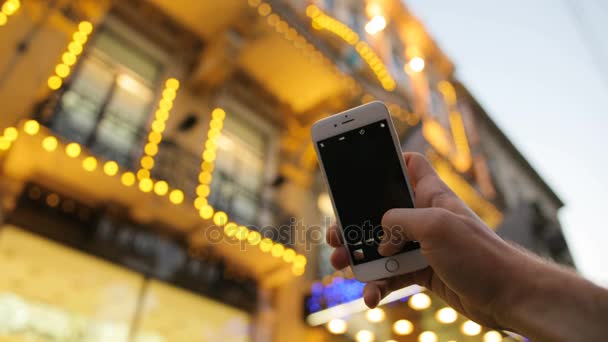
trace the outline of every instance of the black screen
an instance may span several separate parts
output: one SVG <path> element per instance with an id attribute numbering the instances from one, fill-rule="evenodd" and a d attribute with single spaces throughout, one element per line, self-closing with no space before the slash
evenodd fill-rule
<path id="1" fill-rule="evenodd" d="M 400 154 L 396 153 L 389 126 L 385 119 L 363 127 L 317 142 L 321 158 L 344 233 L 348 249 L 355 264 L 367 262 L 381 258 L 377 251 L 378 244 L 382 235 L 381 219 L 385 212 L 393 208 L 413 208 L 413 203 L 399 162 Z M 408 242 L 403 251 L 419 248 L 417 242 Z"/>

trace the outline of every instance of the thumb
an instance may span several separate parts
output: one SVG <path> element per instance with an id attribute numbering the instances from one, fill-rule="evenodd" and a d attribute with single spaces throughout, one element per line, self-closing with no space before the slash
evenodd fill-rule
<path id="1" fill-rule="evenodd" d="M 434 239 L 445 233 L 445 229 L 449 227 L 450 219 L 454 214 L 442 208 L 421 208 L 417 209 L 403 208 L 398 209 L 391 209 L 384 214 L 382 221 L 384 235 L 378 249 L 379 253 L 384 256 L 389 256 L 399 252 L 408 241 L 418 241 L 423 246 L 430 243 Z"/>

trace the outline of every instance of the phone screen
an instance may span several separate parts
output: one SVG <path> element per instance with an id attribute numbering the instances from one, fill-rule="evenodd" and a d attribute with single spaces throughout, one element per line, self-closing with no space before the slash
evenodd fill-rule
<path id="1" fill-rule="evenodd" d="M 345 241 L 354 263 L 359 264 L 382 258 L 377 249 L 383 233 L 381 220 L 385 212 L 393 208 L 414 208 L 399 159 L 401 155 L 396 153 L 387 120 L 382 120 L 317 142 L 318 147 L 331 192 L 344 233 Z M 412 241 L 405 244 L 403 251 L 419 248 L 419 243 Z"/>

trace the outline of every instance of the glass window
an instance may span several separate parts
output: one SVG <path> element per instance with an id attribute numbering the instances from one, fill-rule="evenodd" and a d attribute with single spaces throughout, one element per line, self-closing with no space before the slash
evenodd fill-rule
<path id="1" fill-rule="evenodd" d="M 256 222 L 264 176 L 264 159 L 267 146 L 265 134 L 246 122 L 233 115 L 228 114 L 225 120 L 223 131 L 218 140 L 216 167 L 213 176 L 211 201 L 213 205 L 230 213 L 242 222 Z"/>
<path id="2" fill-rule="evenodd" d="M 124 165 L 130 165 L 132 149 L 140 139 L 142 128 L 146 124 L 148 115 L 153 110 L 154 92 L 161 69 L 160 63 L 109 29 L 98 34 L 91 50 L 82 61 L 72 80 L 72 84 L 59 101 L 51 126 L 57 132 L 70 140 L 76 141 L 90 148 L 93 152 L 106 158 L 115 160 Z"/>

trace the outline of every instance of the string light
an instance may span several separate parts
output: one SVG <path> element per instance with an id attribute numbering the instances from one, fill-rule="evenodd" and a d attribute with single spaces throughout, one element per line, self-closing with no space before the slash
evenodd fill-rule
<path id="1" fill-rule="evenodd" d="M 154 185 L 154 191 L 156 195 L 160 196 L 164 196 L 168 193 L 169 189 L 168 183 L 165 181 L 164 181 L 160 180 L 162 181 L 157 181 Z"/>
<path id="2" fill-rule="evenodd" d="M 142 192 L 147 193 L 152 191 L 154 186 L 153 182 L 150 178 L 146 178 L 139 181 L 139 188 Z"/>
<path id="3" fill-rule="evenodd" d="M 92 172 L 97 168 L 98 163 L 95 157 L 89 156 L 84 159 L 82 163 L 82 167 L 87 171 Z"/>
<path id="4" fill-rule="evenodd" d="M 385 311 L 380 308 L 376 308 L 372 309 L 369 309 L 366 313 L 366 317 L 369 322 L 375 323 L 383 321 L 385 317 Z"/>
<path id="5" fill-rule="evenodd" d="M 136 179 L 135 174 L 134 174 L 131 172 L 126 172 L 122 174 L 121 179 L 121 183 L 125 186 L 129 187 L 135 184 Z"/>
<path id="6" fill-rule="evenodd" d="M 58 142 L 56 138 L 52 136 L 47 136 L 49 137 L 45 137 L 42 141 L 42 146 L 45 151 L 50 152 L 57 150 Z"/>
<path id="7" fill-rule="evenodd" d="M 256 231 L 250 231 L 248 234 L 247 239 L 248 243 L 253 246 L 255 246 L 259 244 L 262 238 L 260 233 Z M 293 250 L 287 250 L 283 257 L 285 261 L 289 263 L 290 261 L 285 259 L 285 255 L 286 256 L 288 251 L 292 251 L 293 253 Z M 294 251 L 294 255 L 295 257 L 295 253 Z"/>
<path id="8" fill-rule="evenodd" d="M 33 120 L 29 120 L 25 122 L 23 128 L 26 134 L 31 135 L 31 136 L 35 135 L 39 132 L 40 128 L 40 124 L 37 121 Z"/>
<path id="9" fill-rule="evenodd" d="M 6 25 L 8 21 L 8 18 L 13 15 L 20 9 L 21 5 L 20 1 L 18 0 L 6 0 L 2 6 L 1 8 L 0 17 L 0 27 Z"/>
<path id="10" fill-rule="evenodd" d="M 228 217 L 226 213 L 222 211 L 219 211 L 214 214 L 213 219 L 214 224 L 218 226 L 223 226 L 227 223 Z"/>
<path id="11" fill-rule="evenodd" d="M 209 123 L 209 129 L 201 157 L 202 159 L 200 172 L 198 177 L 199 183 L 196 193 L 197 196 L 194 202 L 195 209 L 198 209 L 202 218 L 204 213 L 206 219 L 208 215 L 209 209 L 207 208 L 203 211 L 203 203 L 206 203 L 210 192 L 210 187 L 212 180 L 212 172 L 214 168 L 214 162 L 216 158 L 217 142 L 223 128 L 226 115 L 226 112 L 221 108 L 215 108 L 211 113 L 211 119 Z"/>
<path id="12" fill-rule="evenodd" d="M 420 342 L 436 342 L 438 341 L 438 337 L 437 334 L 431 331 L 424 331 L 419 335 L 418 340 Z"/>
<path id="13" fill-rule="evenodd" d="M 427 294 L 423 293 L 417 293 L 410 297 L 409 301 L 408 303 L 410 307 L 416 310 L 423 310 L 431 306 L 431 299 Z"/>
<path id="14" fill-rule="evenodd" d="M 407 65 L 411 71 L 415 72 L 413 73 L 418 73 L 423 71 L 425 67 L 425 62 L 423 58 L 419 57 L 414 57 L 409 61 Z"/>
<path id="15" fill-rule="evenodd" d="M 452 308 L 448 307 L 445 307 L 437 311 L 435 316 L 438 321 L 442 323 L 447 324 L 453 323 L 457 320 L 458 316 L 457 312 Z"/>
<path id="16" fill-rule="evenodd" d="M 367 330 L 362 330 L 358 331 L 355 337 L 356 341 L 359 342 L 373 342 L 375 338 L 374 334 L 371 331 Z"/>
<path id="17" fill-rule="evenodd" d="M 396 321 L 393 325 L 393 330 L 395 334 L 400 335 L 402 336 L 411 334 L 413 332 L 414 328 L 413 324 L 408 320 L 404 319 L 403 319 Z"/>
<path id="18" fill-rule="evenodd" d="M 88 42 L 88 36 L 93 32 L 93 25 L 87 21 L 83 21 L 79 23 L 77 30 L 72 34 L 72 39 L 68 45 L 67 50 L 62 55 L 60 63 L 55 66 L 55 74 L 49 77 L 47 81 L 48 87 L 52 90 L 58 90 L 63 84 L 63 80 L 69 76 L 71 72 L 71 67 L 77 62 L 78 56 L 83 52 L 83 46 Z"/>
<path id="19" fill-rule="evenodd" d="M 338 335 L 339 334 L 344 334 L 347 330 L 347 322 L 341 319 L 333 319 L 327 323 L 327 328 L 330 333 Z"/>
<path id="20" fill-rule="evenodd" d="M 154 159 L 159 150 L 158 145 L 161 142 L 163 133 L 166 128 L 166 122 L 170 116 L 170 112 L 173 107 L 173 102 L 176 97 L 177 92 L 180 86 L 180 82 L 174 78 L 170 78 L 165 81 L 165 87 L 162 93 L 162 97 L 158 104 L 158 106 L 153 120 L 150 127 L 151 131 L 148 136 L 148 140 L 144 148 L 144 153 L 140 161 L 141 170 L 146 170 L 147 172 L 138 172 L 138 179 L 142 180 L 142 179 L 150 177 L 150 170 L 152 170 L 155 164 L 155 160 Z"/>
<path id="21" fill-rule="evenodd" d="M 114 176 L 118 173 L 119 169 L 119 168 L 118 164 L 114 161 L 109 161 L 104 164 L 104 168 L 103 169 L 105 174 L 109 176 Z"/>
<path id="22" fill-rule="evenodd" d="M 66 155 L 71 158 L 77 158 L 81 153 L 81 148 L 79 144 L 77 143 L 71 142 L 73 143 L 70 143 L 66 146 L 65 151 Z"/>
<path id="23" fill-rule="evenodd" d="M 387 23 L 385 18 L 381 15 L 376 15 L 366 24 L 364 28 L 367 33 L 371 35 L 374 35 L 381 31 L 385 28 Z"/>
<path id="24" fill-rule="evenodd" d="M 502 334 L 497 331 L 487 331 L 483 336 L 483 342 L 502 342 L 503 340 Z"/>
<path id="25" fill-rule="evenodd" d="M 4 138 L 11 142 L 14 142 L 18 137 L 18 130 L 14 127 L 9 127 L 4 130 Z"/>
<path id="26" fill-rule="evenodd" d="M 481 333 L 481 326 L 473 321 L 468 320 L 463 323 L 461 327 L 461 331 L 464 335 L 471 336 L 475 336 Z"/>
<path id="27" fill-rule="evenodd" d="M 170 202 L 176 205 L 177 205 L 181 204 L 184 200 L 184 195 L 183 191 L 176 189 L 171 191 L 169 196 Z"/>
<path id="28" fill-rule="evenodd" d="M 380 82 L 383 88 L 388 91 L 393 91 L 396 87 L 396 82 L 389 73 L 388 69 L 381 59 L 366 42 L 361 40 L 356 32 L 340 21 L 330 16 L 325 13 L 315 5 L 309 5 L 306 10 L 306 14 L 312 19 L 312 26 L 316 29 L 324 29 L 335 34 L 349 44 L 354 45 L 357 52 L 370 68 Z M 372 28 L 382 30 L 386 25 L 386 20 L 381 16 L 377 15 Z"/>

